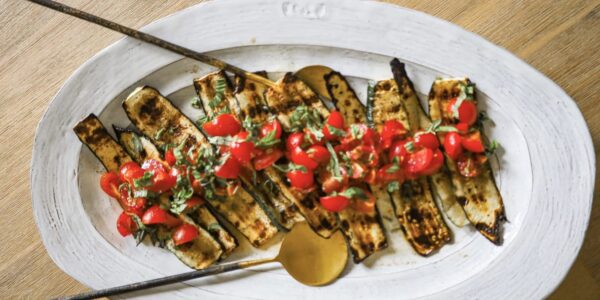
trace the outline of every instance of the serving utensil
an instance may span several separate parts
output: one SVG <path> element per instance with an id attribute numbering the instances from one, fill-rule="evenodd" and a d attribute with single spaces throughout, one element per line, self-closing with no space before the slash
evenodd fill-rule
<path id="1" fill-rule="evenodd" d="M 262 259 L 216 265 L 205 269 L 179 274 L 101 290 L 97 290 L 71 296 L 64 297 L 58 299 L 92 299 L 111 296 L 170 284 L 207 276 L 274 262 L 279 262 L 292 277 L 305 285 L 318 286 L 330 283 L 336 279 L 345 268 L 348 258 L 348 251 L 342 234 L 338 231 L 328 239 L 322 238 L 311 229 L 307 223 L 303 222 L 295 225 L 289 233 L 285 235 L 278 254 L 275 258 Z"/>

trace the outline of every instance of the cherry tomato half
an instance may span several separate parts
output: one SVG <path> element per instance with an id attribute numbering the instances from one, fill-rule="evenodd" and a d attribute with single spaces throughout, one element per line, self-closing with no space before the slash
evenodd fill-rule
<path id="1" fill-rule="evenodd" d="M 152 159 L 147 159 L 142 165 L 142 169 L 149 172 L 153 172 L 152 178 L 152 182 L 151 186 L 147 187 L 148 190 L 158 193 L 162 193 L 167 191 L 174 187 L 176 184 L 177 177 L 171 176 L 162 163 L 156 160 Z"/>
<path id="2" fill-rule="evenodd" d="M 327 164 L 331 158 L 331 155 L 328 150 L 324 146 L 318 145 L 314 145 L 310 147 L 309 147 L 306 152 L 311 159 L 315 161 L 319 164 Z"/>
<path id="3" fill-rule="evenodd" d="M 462 135 L 461 144 L 462 146 L 465 150 L 476 153 L 480 153 L 485 152 L 485 148 L 482 141 L 480 132 L 477 130 L 475 131 L 470 133 L 463 136 Z"/>
<path id="4" fill-rule="evenodd" d="M 389 120 L 384 123 L 382 130 L 380 138 L 381 142 L 381 147 L 385 149 L 389 148 L 395 140 L 403 137 L 407 132 L 403 124 L 398 121 L 394 120 Z"/>
<path id="5" fill-rule="evenodd" d="M 406 168 L 409 173 L 418 173 L 422 172 L 427 169 L 430 165 L 433 159 L 433 150 L 427 148 L 423 148 L 411 154 L 407 162 Z"/>
<path id="6" fill-rule="evenodd" d="M 327 125 L 334 127 L 340 130 L 344 130 L 345 124 L 343 116 L 340 112 L 336 111 L 332 111 L 334 112 L 331 112 L 327 119 L 325 123 L 325 126 L 323 126 L 323 133 L 326 139 L 331 141 L 339 139 L 340 137 L 330 132 L 330 131 Z"/>
<path id="7" fill-rule="evenodd" d="M 314 173 L 309 170 L 305 172 L 301 170 L 293 170 L 286 173 L 286 175 L 292 187 L 302 190 L 307 190 L 313 187 L 314 183 Z"/>
<path id="8" fill-rule="evenodd" d="M 340 195 L 335 195 L 337 196 L 325 196 L 320 198 L 320 202 L 323 207 L 327 210 L 331 212 L 339 212 L 346 208 L 350 203 L 350 199 L 344 196 Z"/>
<path id="9" fill-rule="evenodd" d="M 282 133 L 282 129 L 281 125 L 277 119 L 275 119 L 270 122 L 265 124 L 261 127 L 260 134 L 261 137 L 264 137 L 268 135 L 273 131 L 275 131 L 275 139 L 279 139 L 281 137 Z"/>
<path id="10" fill-rule="evenodd" d="M 348 185 L 349 179 L 345 168 L 340 168 L 340 172 L 341 174 L 339 178 L 334 177 L 332 173 L 328 170 L 323 169 L 319 174 L 319 179 L 321 183 L 321 187 L 323 191 L 327 194 L 340 191 Z"/>
<path id="11" fill-rule="evenodd" d="M 307 152 L 300 148 L 296 148 L 291 151 L 290 155 L 290 159 L 294 164 L 306 167 L 309 170 L 313 170 L 317 168 L 318 167 L 318 163 L 316 161 L 311 158 Z"/>
<path id="12" fill-rule="evenodd" d="M 230 155 L 226 160 L 225 162 L 215 168 L 215 175 L 218 177 L 228 179 L 233 179 L 237 178 L 240 172 L 241 168 L 241 166 L 238 160 L 232 155 Z"/>
<path id="13" fill-rule="evenodd" d="M 422 131 L 417 133 L 416 132 L 414 139 L 414 144 L 418 146 L 428 148 L 434 150 L 439 148 L 439 142 L 437 137 L 435 133 Z"/>
<path id="14" fill-rule="evenodd" d="M 255 170 L 259 171 L 260 170 L 266 169 L 268 167 L 272 165 L 277 161 L 283 156 L 283 152 L 281 150 L 274 148 L 270 148 L 272 149 L 269 149 L 259 156 L 255 157 L 253 161 L 253 165 Z"/>
<path id="15" fill-rule="evenodd" d="M 137 229 L 137 226 L 130 215 L 129 215 L 124 211 L 118 216 L 116 227 L 117 227 L 117 231 L 124 237 L 134 233 Z"/>
<path id="16" fill-rule="evenodd" d="M 253 142 L 247 141 L 248 133 L 244 131 L 236 134 L 237 141 L 233 142 L 230 148 L 231 153 L 240 163 L 245 164 L 249 163 L 251 161 L 253 152 L 254 152 L 255 146 Z"/>
<path id="17" fill-rule="evenodd" d="M 460 122 L 468 124 L 469 126 L 474 124 L 477 119 L 477 108 L 474 102 L 470 100 L 464 99 L 458 109 L 458 119 Z M 456 97 L 449 102 L 448 107 L 448 112 L 451 116 L 453 113 L 453 109 L 457 101 Z"/>
<path id="18" fill-rule="evenodd" d="M 210 136 L 228 136 L 237 134 L 241 129 L 241 125 L 239 121 L 231 114 L 221 114 L 211 121 L 207 122 L 202 125 L 203 130 Z"/>
<path id="19" fill-rule="evenodd" d="M 289 152 L 297 148 L 301 148 L 303 146 L 304 142 L 304 134 L 301 132 L 294 132 L 289 135 L 286 141 L 286 148 Z"/>
<path id="20" fill-rule="evenodd" d="M 459 133 L 455 132 L 450 132 L 445 135 L 443 146 L 444 144 L 444 149 L 448 156 L 454 160 L 456 160 L 458 157 L 463 151 L 463 149 L 461 143 L 461 139 L 462 139 Z"/>
<path id="21" fill-rule="evenodd" d="M 439 148 L 434 150 L 432 160 L 429 166 L 424 170 L 420 172 L 421 175 L 425 175 L 428 176 L 437 173 L 442 166 L 444 162 L 444 156 L 441 150 Z"/>
<path id="22" fill-rule="evenodd" d="M 176 162 L 176 158 L 173 152 L 173 148 L 169 148 L 165 153 L 164 155 L 164 159 L 166 163 L 170 166 L 174 166 Z"/>
<path id="23" fill-rule="evenodd" d="M 463 134 L 468 132 L 469 128 L 469 124 L 461 122 L 455 125 L 455 126 L 459 133 Z"/>
<path id="24" fill-rule="evenodd" d="M 188 211 L 192 210 L 195 208 L 204 204 L 204 200 L 201 198 L 197 196 L 193 196 L 186 201 L 186 206 L 185 210 Z"/>
<path id="25" fill-rule="evenodd" d="M 133 185 L 133 181 L 143 176 L 144 174 L 144 170 L 135 162 L 131 161 L 126 163 L 121 166 L 119 172 L 121 181 L 126 182 L 128 182 Z"/>
<path id="26" fill-rule="evenodd" d="M 157 224 L 163 224 L 170 228 L 180 225 L 183 222 L 169 213 L 158 205 L 153 205 L 145 211 L 142 217 L 142 223 L 146 225 Z"/>
<path id="27" fill-rule="evenodd" d="M 172 238 L 176 246 L 177 246 L 193 241 L 198 235 L 198 229 L 194 226 L 190 224 L 186 223 L 184 223 L 175 229 L 172 235 Z"/>
<path id="28" fill-rule="evenodd" d="M 382 183 L 387 183 L 393 181 L 397 181 L 402 182 L 404 177 L 401 168 L 393 164 L 387 164 L 380 168 L 377 173 L 377 180 Z M 397 170 L 393 170 L 396 169 L 397 167 Z"/>
<path id="29" fill-rule="evenodd" d="M 100 185 L 103 191 L 111 197 L 117 199 L 118 199 L 120 195 L 119 190 L 119 186 L 122 182 L 117 173 L 113 171 L 109 172 L 107 172 L 102 175 L 100 179 Z"/>
<path id="30" fill-rule="evenodd" d="M 357 211 L 363 213 L 372 213 L 375 209 L 376 198 L 369 192 L 365 191 L 364 192 L 367 197 L 367 199 L 355 199 L 353 204 L 353 208 Z"/>
<path id="31" fill-rule="evenodd" d="M 403 140 L 397 141 L 392 145 L 388 154 L 390 162 L 391 161 L 396 157 L 398 157 L 399 161 L 402 162 L 406 161 L 411 152 L 407 149 L 406 144 L 414 141 L 413 140 L 412 138 L 408 138 Z"/>
<path id="32" fill-rule="evenodd" d="M 459 172 L 462 176 L 469 177 L 475 177 L 479 175 L 481 171 L 481 167 L 473 157 L 473 156 L 467 153 L 463 153 L 460 157 L 459 156 L 456 162 Z"/>

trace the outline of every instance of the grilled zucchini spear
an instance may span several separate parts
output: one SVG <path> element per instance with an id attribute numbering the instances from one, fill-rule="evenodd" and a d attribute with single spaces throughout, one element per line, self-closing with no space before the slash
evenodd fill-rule
<path id="1" fill-rule="evenodd" d="M 352 254 L 355 263 L 359 263 L 375 252 L 387 247 L 387 241 L 381 224 L 379 215 L 376 210 L 371 213 L 363 213 L 356 211 L 351 207 L 349 207 L 338 213 L 341 229 L 345 236 Z M 294 103 L 297 101 L 302 105 L 308 106 L 318 112 L 320 116 L 324 119 L 329 115 L 329 111 L 322 101 L 318 97 L 309 87 L 300 80 L 290 74 L 286 74 L 280 83 L 282 90 L 288 93 L 288 98 L 281 97 L 276 98 L 273 92 L 268 104 L 276 103 L 280 106 L 285 107 L 288 101 Z"/>
<path id="2" fill-rule="evenodd" d="M 227 77 L 223 71 L 217 71 L 193 81 L 203 109 L 208 117 L 226 109 L 235 114 L 241 120 L 249 120 L 256 124 L 266 123 L 268 119 L 268 114 L 264 109 L 262 94 L 266 88 L 260 84 L 252 82 L 246 84 L 238 79 L 235 97 L 232 92 Z M 240 177 L 248 190 L 255 190 L 256 197 L 271 214 L 276 222 L 288 230 L 297 222 L 303 220 L 296 206 L 288 197 L 294 195 L 285 182 L 285 176 L 271 166 L 265 170 L 256 172 L 252 175 L 253 170 L 245 170 Z"/>
<path id="3" fill-rule="evenodd" d="M 297 80 L 291 74 L 287 73 L 277 84 L 281 87 L 276 91 L 270 87 L 265 93 L 265 99 L 270 111 L 275 115 L 282 126 L 284 131 L 289 132 L 291 128 L 291 123 L 290 119 L 293 112 L 297 107 L 304 104 L 303 93 L 309 93 L 309 97 L 315 94 L 308 89 L 304 91 L 296 86 L 290 84 Z M 315 192 L 305 194 L 290 188 L 294 202 L 312 229 L 320 235 L 327 238 L 333 234 L 338 227 L 336 216 L 322 207 L 319 201 L 319 195 Z M 281 90 L 284 94 L 280 93 Z"/>
<path id="4" fill-rule="evenodd" d="M 163 161 L 161 154 L 157 148 L 146 137 L 140 136 L 133 131 L 113 126 L 119 142 L 133 159 L 137 162 L 141 164 L 147 159 L 151 159 L 159 161 Z M 228 256 L 237 246 L 237 241 L 233 235 L 224 228 L 210 210 L 203 204 L 188 216 L 209 232 L 219 243 L 223 250 L 222 259 Z M 168 202 L 163 204 L 169 205 Z"/>
<path id="5" fill-rule="evenodd" d="M 411 81 L 408 77 L 405 69 L 405 65 L 395 58 L 390 63 L 394 79 L 398 87 L 400 96 L 405 106 L 411 128 L 413 134 L 420 129 L 427 129 L 433 124 L 423 109 L 417 96 L 413 85 Z M 440 171 L 430 176 L 430 183 L 434 193 L 440 201 L 444 211 L 452 223 L 460 227 L 466 225 L 468 221 L 462 208 L 457 201 L 452 184 L 449 172 L 445 169 L 441 169 Z"/>
<path id="6" fill-rule="evenodd" d="M 361 213 L 350 207 L 339 213 L 341 223 L 341 227 L 345 234 L 350 237 L 351 247 L 355 260 L 368 257 L 371 254 L 387 247 L 387 242 L 381 221 L 381 217 L 377 209 L 370 213 Z M 334 71 L 324 76 L 325 84 L 330 97 L 336 108 L 344 117 L 345 123 L 348 125 L 356 123 L 366 123 L 366 107 L 361 103 L 356 94 L 343 75 Z M 379 202 L 390 198 L 386 190 L 376 185 L 372 185 L 368 187 Z"/>
<path id="7" fill-rule="evenodd" d="M 99 159 L 108 171 L 113 171 L 118 172 L 119 168 L 122 164 L 134 160 L 128 154 L 123 147 L 112 138 L 98 118 L 92 114 L 75 125 L 74 131 L 79 138 Z M 191 267 L 197 269 L 202 269 L 216 262 L 223 253 L 222 249 L 218 242 L 205 230 L 201 227 L 199 227 L 189 218 L 185 216 L 180 216 L 181 220 L 194 226 L 198 229 L 199 236 L 190 244 L 183 246 L 175 246 L 174 242 L 171 237 L 172 231 L 164 226 L 156 226 L 156 230 L 157 238 L 165 243 L 166 248 L 177 256 L 182 262 Z"/>
<path id="8" fill-rule="evenodd" d="M 405 181 L 401 186 L 399 191 L 394 191 L 391 196 L 397 217 L 408 241 L 418 254 L 425 256 L 440 248 L 451 239 L 451 234 L 444 221 L 434 201 L 427 178 L 423 177 L 418 179 Z M 400 122 L 408 129 L 412 129 L 407 112 L 396 82 L 392 79 L 376 82 L 372 96 L 368 101 L 367 105 L 372 107 L 368 110 L 371 114 L 370 118 L 376 126 L 382 126 L 386 120 L 396 120 Z"/>
<path id="9" fill-rule="evenodd" d="M 156 89 L 149 87 L 139 87 L 131 93 L 123 103 L 123 107 L 132 123 L 159 148 L 171 145 L 184 145 L 191 149 L 198 151 L 203 148 L 212 147 L 200 130 L 167 99 L 160 94 Z M 205 197 L 208 203 L 221 215 L 243 234 L 253 246 L 257 247 L 262 245 L 275 236 L 278 231 L 266 213 L 256 202 L 250 193 L 243 188 L 239 188 L 234 195 L 218 199 Z"/>
<path id="10" fill-rule="evenodd" d="M 502 199 L 495 183 L 489 162 L 485 162 L 482 167 L 482 171 L 478 176 L 469 178 L 463 176 L 458 172 L 456 164 L 453 160 L 446 155 L 446 164 L 450 172 L 455 190 L 458 202 L 463 208 L 469 221 L 475 226 L 477 230 L 492 242 L 496 244 L 501 243 L 500 226 L 501 221 L 505 220 L 505 214 Z M 449 109 L 443 109 L 448 107 L 451 100 L 459 96 L 462 87 L 470 86 L 472 82 L 467 78 L 452 78 L 448 79 L 439 79 L 434 82 L 429 94 L 429 113 L 432 120 L 441 120 L 442 125 L 452 125 L 455 121 Z M 476 104 L 476 95 L 473 93 L 473 100 Z"/>

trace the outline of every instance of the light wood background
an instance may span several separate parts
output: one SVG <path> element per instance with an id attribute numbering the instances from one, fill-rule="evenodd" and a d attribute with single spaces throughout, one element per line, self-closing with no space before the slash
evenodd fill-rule
<path id="1" fill-rule="evenodd" d="M 86 291 L 85 287 L 61 271 L 48 256 L 38 234 L 31 212 L 29 172 L 32 145 L 36 126 L 51 99 L 63 83 L 77 67 L 103 48 L 120 39 L 120 35 L 73 18 L 61 15 L 21 0 L 0 0 L 0 149 L 1 173 L 4 179 L 0 181 L 0 298 L 46 298 Z M 577 103 L 582 111 L 590 128 L 596 149 L 600 149 L 600 0 L 540 0 L 456 1 L 414 0 L 396 0 L 391 2 L 428 13 L 455 23 L 511 51 L 558 83 Z M 600 201 L 597 194 L 594 201 L 590 226 L 580 255 L 563 283 L 551 296 L 555 299 L 600 299 Z M 195 0 L 144 1 L 124 0 L 62 0 L 62 2 L 135 28 L 200 2 Z"/>

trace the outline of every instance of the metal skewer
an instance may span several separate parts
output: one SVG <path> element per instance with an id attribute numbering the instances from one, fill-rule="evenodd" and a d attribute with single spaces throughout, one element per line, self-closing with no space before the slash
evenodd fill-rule
<path id="1" fill-rule="evenodd" d="M 121 33 L 131 37 L 157 46 L 162 48 L 196 60 L 230 72 L 245 78 L 265 85 L 271 87 L 276 87 L 276 83 L 266 78 L 262 77 L 220 60 L 181 46 L 172 43 L 157 37 L 153 35 L 142 32 L 85 12 L 57 2 L 49 0 L 27 0 L 29 1 L 38 4 L 56 11 L 64 13 L 96 24 Z"/>

